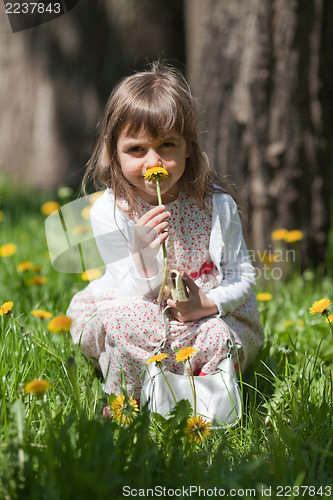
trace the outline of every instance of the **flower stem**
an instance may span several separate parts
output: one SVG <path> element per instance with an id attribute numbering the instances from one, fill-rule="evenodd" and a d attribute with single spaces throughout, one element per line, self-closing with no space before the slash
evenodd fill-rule
<path id="1" fill-rule="evenodd" d="M 164 372 L 163 373 L 162 365 L 160 364 L 158 364 L 158 366 L 167 384 L 169 388 L 175 403 L 176 406 L 177 402 L 177 401 L 167 378 Z"/>
<path id="2" fill-rule="evenodd" d="M 165 242 L 163 242 L 162 245 L 163 250 L 164 270 L 164 274 L 162 284 L 159 292 L 158 299 L 157 298 L 159 304 L 162 301 L 163 293 L 166 283 L 167 277 L 167 252 Z M 156 182 L 157 194 L 159 205 L 162 205 L 162 200 L 161 196 L 159 182 L 157 178 L 155 181 Z"/>
<path id="3" fill-rule="evenodd" d="M 194 412 L 194 416 L 196 416 L 196 394 L 194 380 L 194 376 L 192 368 L 190 361 L 191 360 L 188 360 L 190 368 L 191 375 L 192 381 L 192 387 L 194 402 L 194 409 L 193 407 Z"/>
<path id="4" fill-rule="evenodd" d="M 190 359 L 188 359 L 190 370 L 190 375 L 184 361 L 183 362 L 184 367 L 189 378 L 189 380 L 192 392 L 193 398 L 193 404 L 194 418 L 196 415 L 196 394 L 194 380 L 194 376 L 191 364 L 189 360 Z"/>

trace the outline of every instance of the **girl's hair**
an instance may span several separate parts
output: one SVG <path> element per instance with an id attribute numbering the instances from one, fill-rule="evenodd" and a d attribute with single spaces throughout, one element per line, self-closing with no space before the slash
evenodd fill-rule
<path id="1" fill-rule="evenodd" d="M 186 165 L 184 173 L 181 179 L 185 191 L 202 207 L 206 193 L 217 191 L 227 192 L 234 195 L 233 190 L 221 179 L 211 171 L 206 154 L 201 151 L 198 141 L 197 118 L 194 100 L 188 84 L 182 74 L 175 68 L 160 62 L 153 62 L 149 70 L 137 73 L 121 80 L 113 90 L 108 100 L 103 118 L 100 124 L 100 132 L 96 148 L 87 164 L 87 168 L 82 181 L 82 189 L 86 195 L 87 185 L 92 181 L 96 189 L 111 188 L 115 198 L 124 198 L 128 202 L 130 210 L 135 210 L 137 197 L 133 187 L 123 174 L 117 154 L 117 142 L 122 131 L 126 129 L 127 133 L 138 132 L 142 127 L 154 138 L 166 135 L 173 129 L 182 135 L 190 148 L 190 155 L 186 160 Z"/>

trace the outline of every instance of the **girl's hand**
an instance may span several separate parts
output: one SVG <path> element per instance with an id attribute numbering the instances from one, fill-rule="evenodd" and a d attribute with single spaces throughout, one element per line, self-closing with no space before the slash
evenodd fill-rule
<path id="1" fill-rule="evenodd" d="M 208 316 L 218 313 L 218 309 L 214 301 L 206 296 L 190 277 L 184 272 L 182 276 L 185 285 L 189 290 L 189 300 L 186 302 L 175 302 L 171 299 L 167 299 L 167 303 L 171 308 L 169 311 L 172 317 L 180 322 L 195 321 Z"/>
<path id="2" fill-rule="evenodd" d="M 170 217 L 170 213 L 165 211 L 165 205 L 158 205 L 144 214 L 135 225 L 134 232 L 134 239 L 133 258 L 138 270 L 143 277 L 153 277 L 157 272 L 157 266 L 155 259 L 162 243 L 167 239 L 168 235 L 167 229 L 170 223 L 166 220 Z"/>

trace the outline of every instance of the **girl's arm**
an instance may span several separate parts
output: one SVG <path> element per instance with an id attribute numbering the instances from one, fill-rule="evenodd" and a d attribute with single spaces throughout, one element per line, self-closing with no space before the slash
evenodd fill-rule
<path id="1" fill-rule="evenodd" d="M 138 251 L 133 254 L 135 239 L 134 233 L 135 229 L 134 223 L 126 218 L 119 211 L 114 218 L 114 207 L 112 194 L 107 190 L 94 204 L 90 212 L 90 215 L 92 227 L 98 249 L 107 270 L 103 278 L 103 286 L 117 289 L 120 294 L 124 296 L 132 295 L 157 297 L 158 292 L 163 278 L 163 269 L 158 260 L 154 258 L 150 261 L 154 267 L 149 269 L 149 275 L 142 274 L 137 266 Z"/>
<path id="2" fill-rule="evenodd" d="M 213 227 L 210 244 L 210 252 L 215 265 L 219 268 L 221 276 L 221 281 L 219 285 L 205 294 L 217 304 L 220 316 L 233 312 L 236 308 L 244 303 L 252 291 L 256 283 L 255 275 L 256 273 L 250 259 L 248 251 L 244 240 L 241 223 L 236 203 L 230 195 L 223 194 L 214 196 L 214 206 Z"/>
<path id="3" fill-rule="evenodd" d="M 142 277 L 150 278 L 156 275 L 158 271 L 158 265 L 156 261 L 156 257 L 163 242 L 165 242 L 168 236 L 167 227 L 168 229 L 169 224 L 167 220 L 170 216 L 170 212 L 165 212 L 165 207 L 162 205 L 157 205 L 142 216 L 135 225 L 134 230 L 134 237 L 133 260 L 138 271 Z"/>
<path id="4" fill-rule="evenodd" d="M 255 284 L 255 270 L 250 260 L 243 236 L 241 223 L 236 203 L 229 195 L 221 194 L 214 197 L 214 204 L 213 225 L 209 249 L 212 260 L 220 272 L 221 278 L 220 284 L 205 294 L 201 291 L 190 277 L 184 275 L 185 283 L 190 289 L 190 301 L 181 303 L 176 303 L 169 298 L 168 303 L 171 308 L 170 312 L 175 319 L 183 322 L 194 321 L 210 315 L 218 313 L 222 316 L 235 310 L 238 306 L 242 305 L 250 294 Z"/>

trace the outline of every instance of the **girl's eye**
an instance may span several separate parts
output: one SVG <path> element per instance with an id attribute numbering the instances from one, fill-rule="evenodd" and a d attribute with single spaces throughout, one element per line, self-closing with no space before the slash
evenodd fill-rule
<path id="1" fill-rule="evenodd" d="M 128 152 L 131 153 L 137 153 L 142 151 L 142 147 L 138 146 L 134 146 L 130 148 L 129 148 Z"/>
<path id="2" fill-rule="evenodd" d="M 166 142 L 162 144 L 161 147 L 163 148 L 167 148 L 174 147 L 175 145 L 174 143 L 170 142 Z"/>

